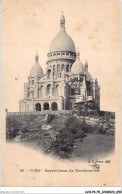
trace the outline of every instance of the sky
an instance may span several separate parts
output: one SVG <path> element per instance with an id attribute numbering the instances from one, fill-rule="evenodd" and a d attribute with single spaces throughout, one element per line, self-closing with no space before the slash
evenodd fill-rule
<path id="1" fill-rule="evenodd" d="M 93 78 L 97 78 L 99 84 L 101 89 L 101 95 L 100 102 L 101 110 L 112 111 L 117 112 L 120 108 L 120 2 L 114 1 L 17 1 L 2 1 L 1 4 L 1 67 L 1 82 L 2 104 L 2 109 L 7 108 L 9 112 L 19 111 L 19 100 L 23 98 L 24 94 L 24 83 L 28 81 L 29 72 L 34 63 L 36 51 L 38 52 L 39 58 L 39 62 L 45 72 L 48 50 L 52 40 L 59 31 L 60 19 L 62 11 L 64 12 L 66 27 L 66 32 L 70 35 L 80 52 L 80 58 L 83 64 L 84 64 L 87 58 L 89 71 Z"/>

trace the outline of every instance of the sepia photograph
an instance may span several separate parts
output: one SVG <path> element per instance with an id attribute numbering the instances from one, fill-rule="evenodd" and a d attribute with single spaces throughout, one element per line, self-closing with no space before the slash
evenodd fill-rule
<path id="1" fill-rule="evenodd" d="M 1 178 L 3 186 L 101 186 L 120 186 L 120 76 L 120 2 L 108 1 L 51 1 L 53 2 L 45 1 L 5 1 L 1 3 L 1 51 L 2 63 L 1 68 L 2 86 L 2 135 L 1 150 L 2 173 Z M 91 176 L 91 180 L 87 181 L 89 176 Z M 111 172 L 115 176 L 110 176 Z M 12 173 L 14 178 L 10 178 Z"/>

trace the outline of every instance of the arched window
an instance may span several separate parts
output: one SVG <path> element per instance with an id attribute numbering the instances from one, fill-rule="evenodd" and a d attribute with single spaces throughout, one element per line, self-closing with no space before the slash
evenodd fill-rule
<path id="1" fill-rule="evenodd" d="M 34 80 L 32 80 L 32 86 L 34 84 Z"/>
<path id="2" fill-rule="evenodd" d="M 58 91 L 59 85 L 56 86 L 55 96 L 58 96 Z"/>
<path id="3" fill-rule="evenodd" d="M 42 85 L 39 89 L 39 97 L 42 97 L 43 95 L 43 91 L 44 87 Z"/>
<path id="4" fill-rule="evenodd" d="M 77 81 L 78 81 L 78 77 L 75 77 L 74 80 Z"/>
<path id="5" fill-rule="evenodd" d="M 80 82 L 83 82 L 83 77 L 80 77 Z"/>
<path id="6" fill-rule="evenodd" d="M 69 72 L 69 65 L 67 63 L 66 68 L 66 72 Z"/>
<path id="7" fill-rule="evenodd" d="M 51 85 L 49 83 L 47 86 L 47 95 L 51 94 Z"/>
<path id="8" fill-rule="evenodd" d="M 47 79 L 50 79 L 51 75 L 51 70 L 48 70 L 47 73 Z"/>
<path id="9" fill-rule="evenodd" d="M 60 72 L 60 65 L 58 63 L 57 68 L 57 72 Z"/>
<path id="10" fill-rule="evenodd" d="M 65 66 L 66 65 L 62 64 L 61 69 L 62 72 L 64 70 L 65 72 Z"/>

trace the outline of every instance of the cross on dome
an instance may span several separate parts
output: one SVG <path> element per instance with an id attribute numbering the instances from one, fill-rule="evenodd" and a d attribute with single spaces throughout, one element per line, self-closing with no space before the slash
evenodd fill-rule
<path id="1" fill-rule="evenodd" d="M 38 63 L 38 59 L 39 57 L 37 52 L 36 50 L 35 61 L 37 63 Z"/>

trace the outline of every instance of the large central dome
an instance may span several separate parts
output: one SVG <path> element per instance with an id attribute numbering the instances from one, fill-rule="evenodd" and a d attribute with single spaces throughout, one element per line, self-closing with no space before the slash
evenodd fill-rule
<path id="1" fill-rule="evenodd" d="M 70 36 L 66 33 L 65 28 L 65 19 L 63 15 L 62 14 L 60 21 L 60 29 L 59 33 L 55 36 L 51 43 L 50 47 L 49 48 L 49 53 L 59 51 L 68 51 L 76 53 L 75 45 L 73 41 Z"/>
<path id="2" fill-rule="evenodd" d="M 49 48 L 49 53 L 57 51 L 67 51 L 76 52 L 75 46 L 73 41 L 69 35 L 64 31 L 60 31 L 54 38 L 51 43 L 51 44 Z"/>

